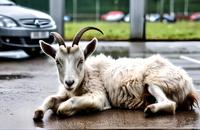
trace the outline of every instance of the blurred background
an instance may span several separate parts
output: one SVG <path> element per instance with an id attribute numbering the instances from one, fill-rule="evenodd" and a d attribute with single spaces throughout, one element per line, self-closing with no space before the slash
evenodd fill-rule
<path id="1" fill-rule="evenodd" d="M 65 40 L 72 40 L 74 35 L 80 28 L 85 26 L 92 25 L 96 26 L 100 28 L 104 31 L 105 35 L 97 37 L 102 40 L 130 40 L 130 26 L 129 11 L 130 5 L 129 0 L 65 0 L 65 4 L 64 6 L 65 10 L 64 15 L 64 36 Z M 145 0 L 145 22 L 146 27 L 145 31 L 146 35 L 146 40 L 200 40 L 200 1 L 198 0 Z M 18 4 L 27 7 L 43 11 L 44 12 L 49 13 L 49 0 L 33 0 L 35 1 L 27 0 L 13 0 Z M 94 36 L 94 32 L 88 32 L 83 38 L 83 40 L 87 40 Z M 89 35 L 93 34 L 93 36 Z"/>

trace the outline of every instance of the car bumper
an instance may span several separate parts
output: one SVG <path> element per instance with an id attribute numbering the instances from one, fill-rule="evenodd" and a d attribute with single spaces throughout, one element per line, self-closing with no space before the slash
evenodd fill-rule
<path id="1" fill-rule="evenodd" d="M 46 42 L 50 43 L 54 40 L 53 39 L 52 37 L 47 38 L 43 38 L 33 39 L 31 37 L 31 33 L 34 32 L 51 32 L 56 31 L 56 26 L 54 26 L 50 28 L 34 29 L 21 27 L 19 28 L 0 28 L 0 50 L 4 50 L 4 49 L 8 50 L 13 49 L 19 49 L 34 48 L 38 48 L 39 46 L 39 40 L 44 40 Z"/>

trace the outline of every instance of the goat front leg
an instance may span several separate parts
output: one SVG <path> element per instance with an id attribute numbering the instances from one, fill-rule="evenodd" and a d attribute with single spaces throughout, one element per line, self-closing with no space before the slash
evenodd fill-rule
<path id="1" fill-rule="evenodd" d="M 87 95 L 73 97 L 66 101 L 60 104 L 58 109 L 57 112 L 58 115 L 64 115 L 69 116 L 73 115 L 79 111 L 86 110 L 102 110 L 109 109 L 110 107 L 110 105 L 105 95 L 103 94 L 96 94 L 92 93 L 94 94 L 85 94 Z"/>
<path id="2" fill-rule="evenodd" d="M 60 103 L 64 101 L 65 100 L 67 100 L 67 97 L 66 96 L 52 95 L 53 96 L 48 96 L 44 101 L 41 106 L 38 107 L 35 111 L 33 119 L 34 121 L 38 121 L 42 120 L 43 117 L 45 112 L 49 109 L 52 109 L 53 111 L 57 111 L 57 109 Z"/>
<path id="3" fill-rule="evenodd" d="M 153 104 L 148 105 L 145 109 L 144 112 L 148 114 L 152 113 L 156 113 L 160 111 L 166 112 L 168 113 L 175 114 L 176 107 L 176 103 L 173 101 L 167 98 L 165 94 L 161 88 L 155 85 L 149 85 L 148 88 L 149 93 L 153 96 L 154 96 L 157 102 Z"/>

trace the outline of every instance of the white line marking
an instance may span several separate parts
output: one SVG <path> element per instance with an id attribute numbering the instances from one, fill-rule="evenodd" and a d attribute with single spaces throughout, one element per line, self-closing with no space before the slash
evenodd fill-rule
<path id="1" fill-rule="evenodd" d="M 180 58 L 185 60 L 190 61 L 194 63 L 200 64 L 200 60 L 197 60 L 186 56 L 182 56 L 181 54 Z"/>

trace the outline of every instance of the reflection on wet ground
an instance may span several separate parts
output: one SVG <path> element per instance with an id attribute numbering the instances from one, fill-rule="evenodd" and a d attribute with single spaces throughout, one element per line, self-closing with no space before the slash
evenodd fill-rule
<path id="1" fill-rule="evenodd" d="M 19 60 L 24 59 L 30 58 L 29 57 L 24 51 L 20 50 L 15 50 L 17 51 L 8 51 L 0 52 L 0 59 L 3 60 L 10 60 L 8 59 L 12 60 L 13 59 L 14 60 L 21 59 Z"/>
<path id="2" fill-rule="evenodd" d="M 32 78 L 32 76 L 28 74 L 0 74 L 0 80 L 12 80 L 17 79 L 28 78 Z"/>
<path id="3" fill-rule="evenodd" d="M 152 117 L 146 118 L 145 119 L 144 114 L 143 112 L 126 110 L 107 110 L 107 111 L 89 114 L 90 115 L 78 115 L 71 117 L 63 119 L 60 119 L 54 115 L 50 115 L 44 122 L 36 123 L 35 124 L 36 127 L 44 128 L 63 129 L 99 129 L 97 128 L 104 129 L 120 129 L 127 128 L 125 129 L 142 128 L 163 128 L 167 129 L 178 128 L 199 128 L 199 111 L 183 112 L 177 112 L 176 115 L 160 115 Z"/>
<path id="4" fill-rule="evenodd" d="M 61 119 L 56 116 L 49 113 L 49 115 L 43 122 L 35 123 L 36 128 L 37 127 L 43 128 L 62 129 L 114 129 L 132 129 L 137 128 L 141 129 L 146 128 L 144 129 L 151 128 L 157 128 L 155 129 L 164 128 L 172 129 L 177 128 L 200 128 L 199 125 L 200 121 L 199 116 L 199 112 L 195 111 L 185 112 L 186 111 L 177 112 L 176 115 L 158 115 L 153 117 L 145 118 L 144 113 L 139 111 L 135 111 L 114 109 L 113 110 L 109 110 L 102 112 L 94 113 L 86 115 L 77 115 L 63 119 Z"/>

